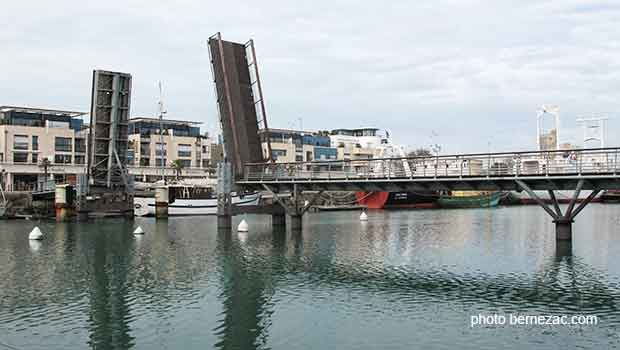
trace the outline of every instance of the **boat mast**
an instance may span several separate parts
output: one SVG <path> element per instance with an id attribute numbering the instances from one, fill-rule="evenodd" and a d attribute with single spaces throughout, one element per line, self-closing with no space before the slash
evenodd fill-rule
<path id="1" fill-rule="evenodd" d="M 162 84 L 160 80 L 158 84 L 159 88 L 159 100 L 158 104 L 159 108 L 159 119 L 160 123 L 159 127 L 160 139 L 160 146 L 161 168 L 162 180 L 164 184 L 166 183 L 165 178 L 165 168 L 164 159 L 165 161 L 164 150 L 165 150 L 163 138 L 163 115 L 167 113 L 164 108 L 163 97 Z"/>

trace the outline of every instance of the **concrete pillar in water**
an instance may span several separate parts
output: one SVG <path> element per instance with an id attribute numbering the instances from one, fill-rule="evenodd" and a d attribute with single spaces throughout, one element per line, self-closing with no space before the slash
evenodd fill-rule
<path id="1" fill-rule="evenodd" d="M 67 185 L 57 185 L 55 189 L 55 213 L 56 221 L 59 222 L 67 221 L 69 219 L 71 210 L 70 205 L 68 202 L 67 192 L 69 188 Z"/>
<path id="2" fill-rule="evenodd" d="M 561 241 L 568 241 L 572 240 L 572 226 L 574 220 L 562 217 L 554 220 L 556 227 L 556 240 Z"/>
<path id="3" fill-rule="evenodd" d="M 288 216 L 290 217 L 291 230 L 297 231 L 301 231 L 302 229 L 302 215 L 300 214 L 296 214 L 298 215 L 292 215 Z"/>
<path id="4" fill-rule="evenodd" d="M 160 187 L 156 188 L 155 193 L 155 215 L 157 219 L 164 219 L 168 217 L 169 188 L 164 186 L 165 187 Z"/>
<path id="5" fill-rule="evenodd" d="M 275 213 L 277 214 L 272 214 L 272 226 L 275 227 L 285 227 L 286 225 L 286 218 L 285 214 Z"/>
<path id="6" fill-rule="evenodd" d="M 230 215 L 217 215 L 217 224 L 218 230 L 221 230 L 230 231 L 232 227 L 232 216 Z"/>
<path id="7" fill-rule="evenodd" d="M 217 195 L 217 217 L 218 231 L 230 231 L 232 228 L 232 194 L 231 196 L 233 180 L 232 167 L 231 163 L 226 162 L 218 164 L 217 173 L 217 189 L 216 187 Z"/>

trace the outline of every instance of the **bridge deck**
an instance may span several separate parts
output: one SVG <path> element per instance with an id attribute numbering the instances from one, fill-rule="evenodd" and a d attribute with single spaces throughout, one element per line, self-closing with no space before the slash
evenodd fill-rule
<path id="1" fill-rule="evenodd" d="M 439 190 L 520 190 L 516 180 L 520 180 L 534 190 L 566 190 L 575 189 L 580 180 L 585 180 L 582 185 L 583 190 L 602 189 L 620 189 L 620 148 L 575 150 L 454 155 L 429 157 L 393 158 L 283 163 L 254 163 L 245 165 L 245 177 L 236 183 L 247 189 L 260 189 L 266 185 L 277 191 L 287 191 L 296 185 L 298 190 L 392 191 Z"/>

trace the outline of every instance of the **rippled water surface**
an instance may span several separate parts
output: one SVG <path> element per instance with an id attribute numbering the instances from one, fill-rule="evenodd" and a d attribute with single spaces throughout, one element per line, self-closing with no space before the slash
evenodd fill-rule
<path id="1" fill-rule="evenodd" d="M 20 221 L 0 221 L 0 349 L 210 349 L 396 349 L 441 348 L 449 349 L 544 348 L 552 349 L 620 347 L 620 205 L 591 205 L 576 219 L 573 247 L 556 247 L 552 224 L 544 211 L 534 206 L 474 210 L 370 211 L 368 223 L 359 222 L 358 212 L 313 213 L 305 216 L 303 233 L 272 232 L 269 217 L 247 216 L 251 229 L 248 234 L 218 234 L 214 217 L 175 218 L 161 223 L 149 218 L 128 222 L 108 219 L 85 223 L 64 223 Z M 599 323 L 594 326 L 504 326 L 470 327 L 470 316 L 479 314 L 598 315 Z M 37 224 L 47 236 L 42 242 L 30 242 L 26 235 Z M 139 224 L 147 234 L 135 238 L 131 232 Z"/>

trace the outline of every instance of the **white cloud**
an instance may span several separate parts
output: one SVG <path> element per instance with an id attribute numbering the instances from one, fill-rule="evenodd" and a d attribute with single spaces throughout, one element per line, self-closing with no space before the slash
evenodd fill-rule
<path id="1" fill-rule="evenodd" d="M 397 141 L 414 146 L 428 144 L 430 131 L 436 129 L 446 152 L 487 150 L 489 140 L 495 150 L 530 149 L 535 147 L 535 111 L 543 102 L 560 105 L 566 136 L 580 142 L 574 119 L 592 113 L 609 115 L 609 143 L 619 144 L 617 121 L 620 62 L 620 6 L 610 1 L 406 1 L 378 2 L 324 1 L 305 2 L 179 1 L 172 3 L 130 1 L 85 2 L 66 0 L 43 6 L 35 0 L 3 3 L 0 66 L 0 103 L 88 110 L 91 69 L 100 68 L 130 72 L 134 75 L 133 114 L 152 114 L 156 110 L 157 80 L 164 80 L 170 116 L 205 121 L 207 129 L 214 130 L 217 126 L 206 43 L 207 38 L 219 30 L 227 40 L 242 41 L 252 37 L 256 42 L 270 121 L 273 126 L 289 127 L 303 116 L 305 128 L 320 129 L 367 125 L 389 129 Z"/>

